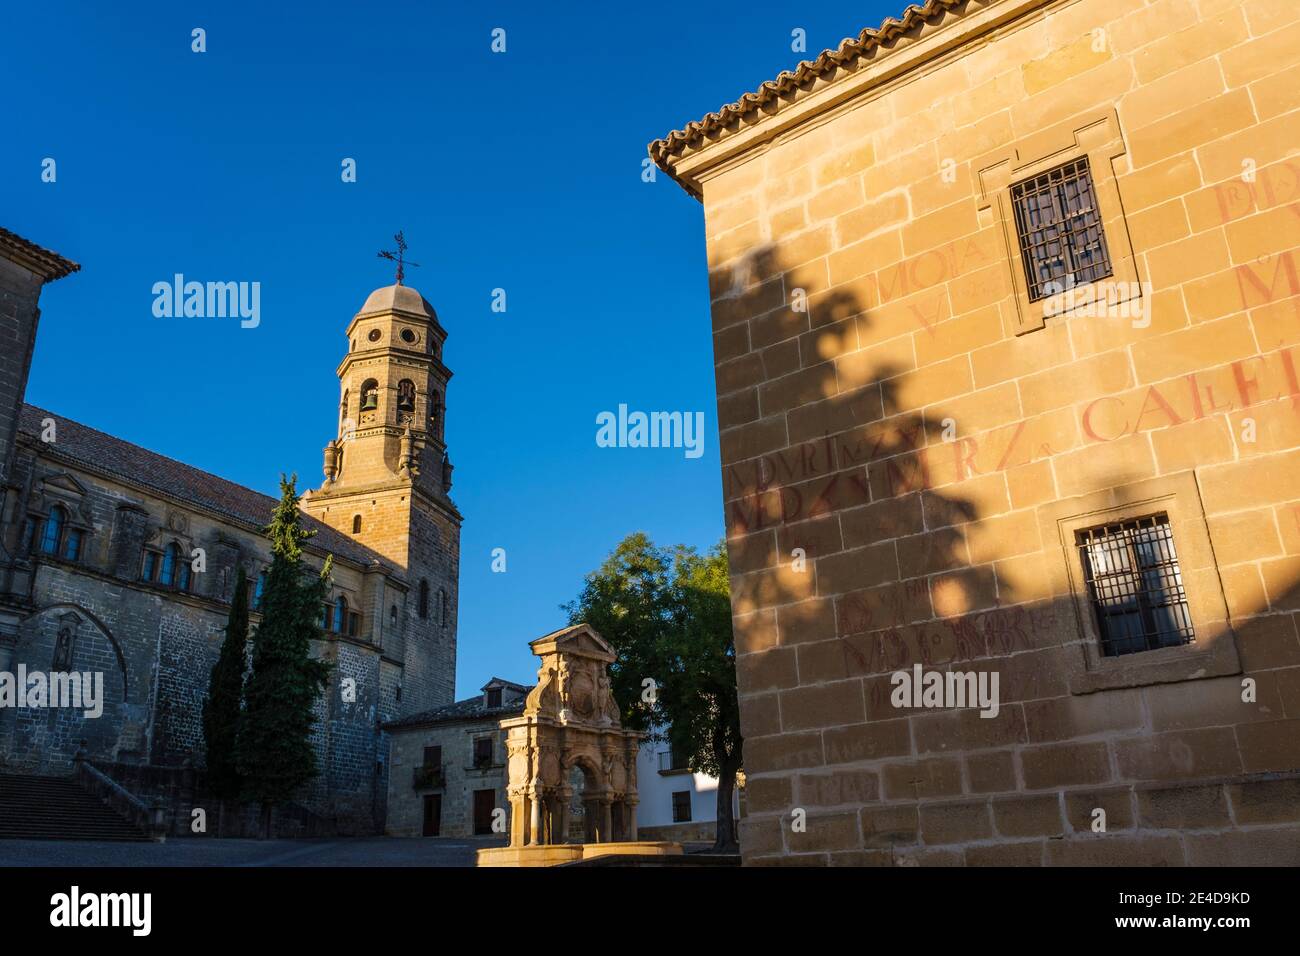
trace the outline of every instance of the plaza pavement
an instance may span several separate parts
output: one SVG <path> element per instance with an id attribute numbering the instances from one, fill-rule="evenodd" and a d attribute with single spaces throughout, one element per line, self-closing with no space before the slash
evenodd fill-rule
<path id="1" fill-rule="evenodd" d="M 280 840 L 173 838 L 162 844 L 77 841 L 0 840 L 0 867 L 56 866 L 61 867 L 131 866 L 150 867 L 286 867 L 450 867 L 473 866 L 477 848 L 505 845 L 501 838 L 461 839 L 445 838 L 411 839 L 368 837 L 348 838 Z"/>

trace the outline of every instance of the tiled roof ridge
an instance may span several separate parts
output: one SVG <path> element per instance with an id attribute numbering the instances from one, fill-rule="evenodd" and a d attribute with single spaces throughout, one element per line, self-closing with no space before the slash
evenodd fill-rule
<path id="1" fill-rule="evenodd" d="M 80 270 L 80 265 L 9 230 L 0 227 L 0 248 L 8 251 L 22 258 L 39 272 L 47 282 L 55 280 Z"/>
<path id="2" fill-rule="evenodd" d="M 498 683 L 515 689 L 530 690 L 532 685 L 525 685 L 494 676 L 492 676 L 484 686 L 487 686 L 493 683 Z"/>
<path id="3" fill-rule="evenodd" d="M 384 728 L 396 728 L 448 722 L 480 720 L 495 716 L 503 717 L 516 713 L 522 713 L 527 701 L 521 698 L 505 703 L 498 707 L 488 709 L 484 702 L 484 695 L 480 693 L 464 699 L 432 708 L 384 723 Z M 535 685 L 521 685 L 526 692 L 531 692 Z"/>
<path id="4" fill-rule="evenodd" d="M 190 505 L 254 526 L 262 533 L 273 512 L 277 499 L 212 473 L 30 403 L 23 403 L 19 431 L 30 438 L 37 438 L 40 432 L 22 418 L 52 418 L 61 426 L 70 425 L 114 445 L 123 446 L 184 471 L 191 476 L 211 482 L 213 487 L 224 486 L 242 495 L 254 497 L 268 509 L 265 521 L 248 514 L 222 507 L 213 501 L 188 500 L 178 491 L 137 473 L 115 468 L 111 462 L 80 456 L 55 442 L 49 449 L 55 456 L 63 456 L 127 482 L 167 496 L 184 500 Z M 304 543 L 307 549 L 332 554 L 361 565 L 376 561 L 392 571 L 392 566 L 382 556 L 302 511 L 304 528 L 318 533 Z"/>
<path id="5" fill-rule="evenodd" d="M 815 60 L 804 60 L 792 71 L 783 71 L 775 79 L 764 82 L 758 89 L 686 126 L 650 143 L 648 147 L 649 154 L 658 166 L 670 175 L 675 175 L 668 161 L 686 147 L 728 126 L 785 95 L 792 90 L 822 78 L 849 62 L 885 45 L 939 15 L 967 5 L 971 0 L 927 0 L 922 4 L 911 3 L 898 19 L 886 17 L 878 28 L 865 28 L 855 37 L 844 38 L 836 48 L 823 51 Z"/>

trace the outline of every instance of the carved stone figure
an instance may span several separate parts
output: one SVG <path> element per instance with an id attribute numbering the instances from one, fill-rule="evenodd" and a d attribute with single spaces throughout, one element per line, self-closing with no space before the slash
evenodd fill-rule
<path id="1" fill-rule="evenodd" d="M 51 672 L 65 672 L 71 670 L 74 628 L 69 625 L 65 625 L 59 629 L 51 668 Z"/>

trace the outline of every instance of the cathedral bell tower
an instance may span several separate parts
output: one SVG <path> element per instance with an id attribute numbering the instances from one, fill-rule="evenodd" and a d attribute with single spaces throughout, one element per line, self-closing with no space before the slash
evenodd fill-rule
<path id="1" fill-rule="evenodd" d="M 337 437 L 324 447 L 324 484 L 303 496 L 302 510 L 369 548 L 403 572 L 407 591 L 374 584 L 377 593 L 351 596 L 350 602 L 362 606 L 362 638 L 380 644 L 386 657 L 404 661 L 400 711 L 406 713 L 452 701 L 454 693 L 455 647 L 460 515 L 450 497 L 452 472 L 444 437 L 445 395 L 451 373 L 441 360 L 446 335 L 432 306 L 414 289 L 399 283 L 373 291 L 346 328 L 347 352 L 337 370 L 341 390 Z"/>
<path id="2" fill-rule="evenodd" d="M 451 373 L 441 361 L 446 334 L 429 303 L 415 289 L 399 284 L 375 290 L 347 327 L 348 352 L 337 370 L 341 388 L 337 439 L 325 449 L 326 490 L 340 490 L 396 480 L 409 480 L 431 495 L 445 498 L 450 489 L 450 469 L 444 439 L 444 396 Z"/>

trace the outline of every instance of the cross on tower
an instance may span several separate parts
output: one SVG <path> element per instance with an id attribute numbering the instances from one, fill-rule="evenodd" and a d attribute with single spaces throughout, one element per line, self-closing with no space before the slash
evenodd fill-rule
<path id="1" fill-rule="evenodd" d="M 404 277 L 404 266 L 408 265 L 417 267 L 421 264 L 405 261 L 404 254 L 408 246 L 404 239 L 403 232 L 399 231 L 394 237 L 398 250 L 394 252 L 380 250 L 378 256 L 397 263 L 396 280 L 396 285 L 402 285 Z"/>

